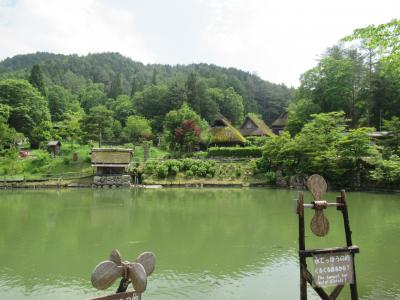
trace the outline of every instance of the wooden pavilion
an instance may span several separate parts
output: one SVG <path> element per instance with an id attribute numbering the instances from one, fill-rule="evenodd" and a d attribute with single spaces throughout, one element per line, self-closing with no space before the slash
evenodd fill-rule
<path id="1" fill-rule="evenodd" d="M 93 148 L 91 152 L 91 159 L 92 167 L 96 167 L 96 174 L 101 175 L 118 175 L 126 173 L 126 168 L 129 166 L 133 153 L 132 149 L 116 148 Z"/>

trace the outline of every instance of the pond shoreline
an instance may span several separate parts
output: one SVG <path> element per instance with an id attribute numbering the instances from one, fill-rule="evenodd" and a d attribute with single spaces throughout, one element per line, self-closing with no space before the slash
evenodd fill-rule
<path id="1" fill-rule="evenodd" d="M 232 182 L 232 183 L 213 181 L 215 182 L 202 182 L 180 183 L 153 182 L 150 184 L 134 185 L 122 187 L 115 187 L 118 189 L 135 189 L 174 188 L 249 188 L 267 188 L 276 189 L 297 190 L 301 191 L 307 189 L 298 187 L 287 187 L 271 184 L 259 182 L 253 183 L 246 183 Z M 10 182 L 6 183 L 2 182 L 0 184 L 0 190 L 5 189 L 33 189 L 31 190 L 40 189 L 78 189 L 82 188 L 89 189 L 113 189 L 110 187 L 93 187 L 90 182 L 67 182 L 42 181 L 38 182 Z M 358 188 L 343 188 L 347 191 L 350 192 L 395 193 L 400 193 L 400 187 L 395 187 L 391 188 L 387 187 L 371 187 L 365 186 Z M 340 191 L 340 188 L 333 188 L 328 191 Z"/>

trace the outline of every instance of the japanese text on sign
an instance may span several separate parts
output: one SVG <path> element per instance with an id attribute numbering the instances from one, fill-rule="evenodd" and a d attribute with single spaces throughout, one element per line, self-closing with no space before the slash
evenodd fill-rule
<path id="1" fill-rule="evenodd" d="M 316 284 L 321 287 L 326 286 L 340 285 L 348 283 L 353 284 L 353 258 L 351 253 L 347 252 L 340 252 L 338 253 L 316 254 L 313 256 L 314 262 L 314 279 Z"/>

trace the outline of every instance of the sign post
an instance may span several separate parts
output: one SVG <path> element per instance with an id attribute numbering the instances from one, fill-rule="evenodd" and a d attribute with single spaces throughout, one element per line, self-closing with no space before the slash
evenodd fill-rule
<path id="1" fill-rule="evenodd" d="M 351 233 L 348 214 L 345 191 L 342 190 L 340 196 L 336 197 L 336 202 L 330 203 L 321 199 L 327 189 L 327 185 L 323 177 L 319 175 L 312 175 L 308 180 L 307 185 L 315 200 L 308 204 L 304 204 L 304 194 L 300 192 L 295 206 L 298 217 L 299 239 L 300 282 L 300 300 L 307 300 L 307 283 L 309 283 L 319 296 L 325 300 L 335 300 L 339 295 L 345 284 L 349 284 L 351 293 L 351 300 L 358 300 L 355 264 L 355 254 L 359 252 L 359 247 L 352 244 Z M 346 242 L 346 246 L 342 247 L 317 249 L 306 249 L 305 242 L 304 208 L 312 208 L 315 212 L 310 224 L 311 230 L 316 236 L 322 237 L 328 234 L 329 230 L 329 221 L 324 214 L 324 210 L 330 207 L 335 207 L 342 213 Z M 307 258 L 313 258 L 313 274 L 308 270 L 307 263 Z M 330 294 L 329 294 L 322 288 L 328 286 L 336 286 Z"/>

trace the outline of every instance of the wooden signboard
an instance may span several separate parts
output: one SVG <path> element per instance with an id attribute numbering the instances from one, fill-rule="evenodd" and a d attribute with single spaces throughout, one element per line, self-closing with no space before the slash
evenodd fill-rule
<path id="1" fill-rule="evenodd" d="M 336 202 L 328 202 L 322 198 L 327 190 L 327 186 L 326 182 L 322 176 L 316 174 L 309 177 L 307 185 L 314 199 L 311 203 L 304 203 L 304 193 L 300 191 L 295 210 L 298 216 L 299 242 L 300 280 L 300 300 L 307 300 L 307 284 L 310 284 L 316 293 L 324 300 L 336 300 L 344 286 L 348 284 L 350 288 L 351 300 L 358 300 L 358 296 L 355 265 L 355 254 L 359 252 L 359 247 L 352 243 L 351 233 L 345 190 L 341 191 L 340 196 L 336 197 Z M 346 246 L 330 248 L 314 249 L 307 249 L 306 244 L 305 221 L 305 208 L 309 208 L 314 210 L 314 215 L 310 223 L 311 230 L 317 237 L 323 237 L 327 235 L 329 231 L 329 222 L 323 211 L 331 207 L 336 208 L 342 215 L 346 242 Z M 308 269 L 307 259 L 313 257 L 314 265 L 313 275 Z M 327 286 L 335 286 L 329 293 L 323 289 Z"/>
<path id="2" fill-rule="evenodd" d="M 89 300 L 141 300 L 141 294 L 134 291 L 129 292 L 117 293 L 115 294 L 97 298 L 93 298 Z"/>
<path id="3" fill-rule="evenodd" d="M 354 283 L 353 268 L 353 255 L 349 252 L 339 252 L 335 253 L 316 254 L 313 256 L 314 266 L 314 272 L 313 277 L 316 284 L 321 287 L 341 285 Z"/>

